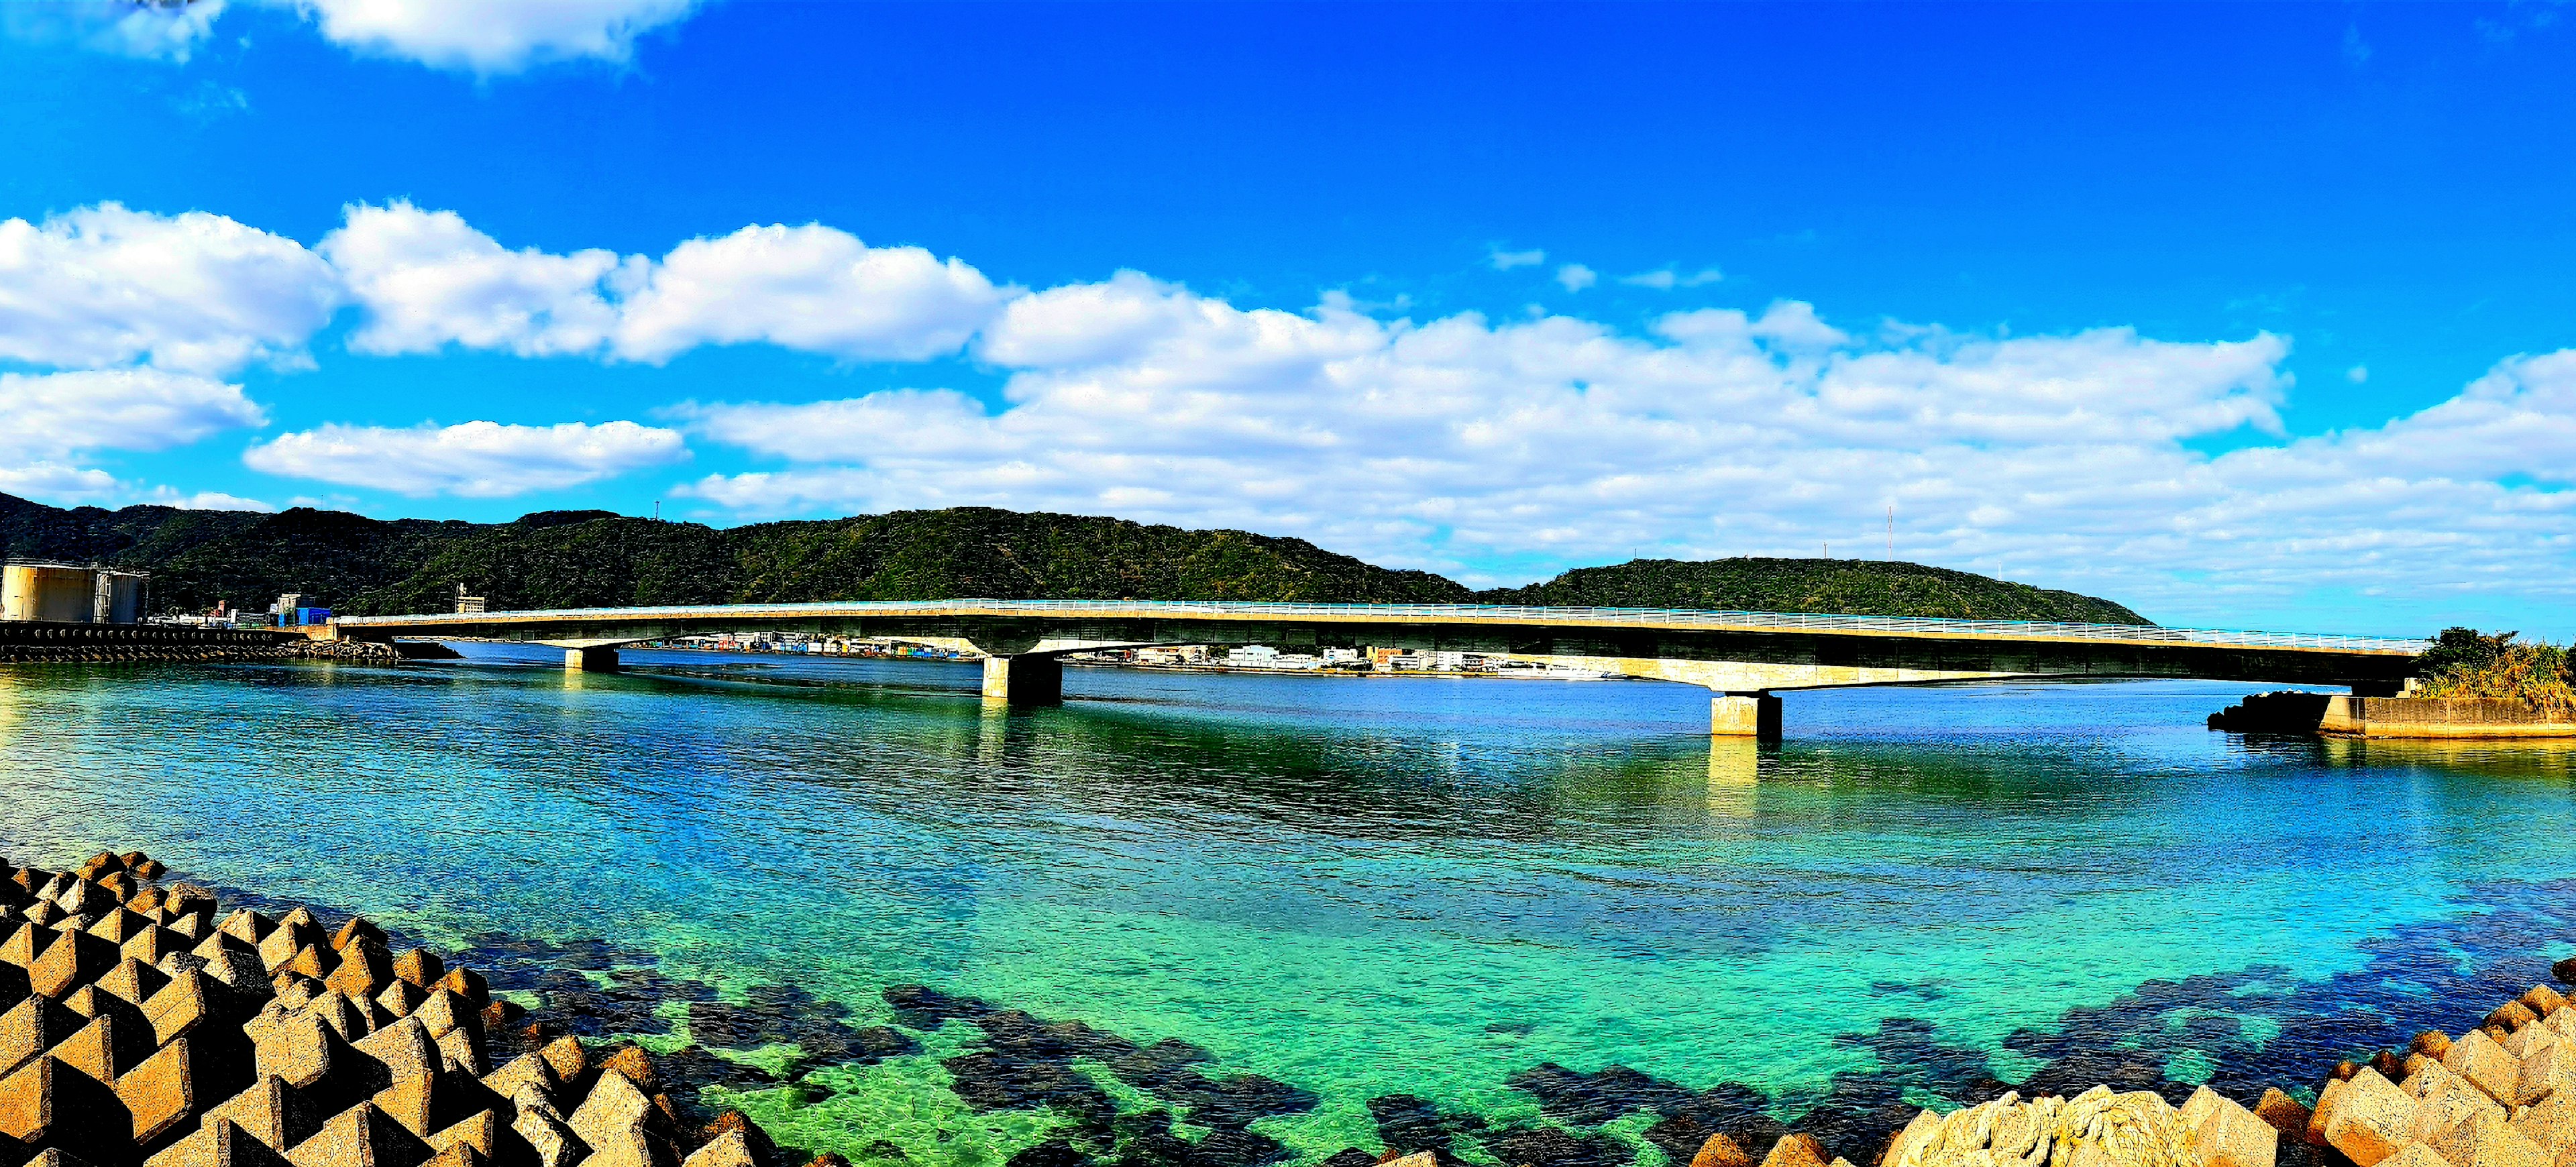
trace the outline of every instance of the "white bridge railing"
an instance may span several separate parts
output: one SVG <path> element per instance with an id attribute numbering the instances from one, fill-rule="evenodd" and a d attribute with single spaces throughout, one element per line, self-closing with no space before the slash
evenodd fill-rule
<path id="1" fill-rule="evenodd" d="M 1722 631 L 1756 631 L 2057 640 L 2316 650 L 2395 655 L 2420 653 L 2430 645 L 2427 640 L 2106 624 L 1669 609 L 1427 604 L 1318 604 L 1209 601 L 954 600 L 718 605 L 572 609 L 337 618 L 335 624 L 349 628 L 447 628 L 470 625 L 559 624 L 745 619 L 769 620 L 919 616 L 1080 616 L 1163 619 L 1302 620 L 1336 623 L 1450 623 L 1602 626 Z"/>

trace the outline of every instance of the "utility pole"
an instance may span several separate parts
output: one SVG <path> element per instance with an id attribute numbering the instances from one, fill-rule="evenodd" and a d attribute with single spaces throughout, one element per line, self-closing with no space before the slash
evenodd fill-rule
<path id="1" fill-rule="evenodd" d="M 1893 561 L 1893 508 L 1891 503 L 1888 508 L 1888 560 Z"/>

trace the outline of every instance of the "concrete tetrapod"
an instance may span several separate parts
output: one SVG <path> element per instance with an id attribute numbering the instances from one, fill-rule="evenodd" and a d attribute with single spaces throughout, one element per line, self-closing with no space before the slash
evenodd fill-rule
<path id="1" fill-rule="evenodd" d="M 417 949 L 394 956 L 384 931 L 360 917 L 328 929 L 306 908 L 273 917 L 247 907 L 219 917 L 218 897 L 203 888 L 157 883 L 163 867 L 139 852 L 103 852 L 67 873 L 0 863 L 0 1167 L 615 1167 L 789 1167 L 750 1120 L 729 1113 L 704 1130 L 684 1124 L 645 1051 L 624 1048 L 598 1059 L 571 1037 L 494 1070 L 488 1064 L 492 1029 L 517 1008 L 492 999 L 480 976 Z"/>

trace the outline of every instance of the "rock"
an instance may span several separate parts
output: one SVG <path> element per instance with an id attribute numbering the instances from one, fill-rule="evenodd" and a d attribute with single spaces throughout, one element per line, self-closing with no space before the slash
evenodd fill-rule
<path id="1" fill-rule="evenodd" d="M 2333 1079 L 2339 1081 L 2349 1081 L 2358 1071 L 2361 1067 L 2355 1063 L 2348 1060 L 2338 1063 L 2331 1073 Z"/>
<path id="2" fill-rule="evenodd" d="M 288 1161 L 274 1149 L 237 1124 L 225 1119 L 209 1116 L 195 1132 L 148 1160 L 145 1167 L 288 1167 Z"/>
<path id="3" fill-rule="evenodd" d="M 2393 1082 L 2406 1076 L 2400 1061 L 2393 1051 L 2383 1048 L 2373 1056 L 2369 1063 L 2370 1067 Z"/>
<path id="4" fill-rule="evenodd" d="M 2515 1059 L 2484 1031 L 2472 1031 L 2453 1044 L 2442 1060 L 2443 1066 L 2501 1103 L 2512 1102 L 2520 1068 Z"/>
<path id="5" fill-rule="evenodd" d="M 601 1062 L 601 1070 L 623 1075 L 640 1090 L 649 1095 L 660 1089 L 651 1056 L 640 1047 L 628 1046 L 618 1050 Z"/>
<path id="6" fill-rule="evenodd" d="M 2501 1026 L 2509 1032 L 2520 1029 L 2539 1018 L 2530 1007 L 2517 1000 L 2508 1002 L 2491 1012 L 2485 1022 L 2486 1027 Z"/>
<path id="7" fill-rule="evenodd" d="M 2423 1143 L 2442 1158 L 2459 1167 L 2549 1167 L 2551 1157 L 2547 1149 L 2514 1128 L 2499 1115 L 2482 1113 Z"/>
<path id="8" fill-rule="evenodd" d="M 220 1119 L 237 1125 L 270 1149 L 292 1148 L 320 1131 L 323 1117 L 304 1094 L 289 1087 L 286 1082 L 275 1076 L 262 1077 L 250 1088 L 207 1111 L 207 1123 Z"/>
<path id="9" fill-rule="evenodd" d="M 1753 1162 L 1749 1155 L 1729 1137 L 1722 1133 L 1714 1133 L 1707 1138 L 1690 1162 L 1689 1167 L 1753 1167 Z"/>
<path id="10" fill-rule="evenodd" d="M 2511 1125 L 2538 1144 L 2547 1147 L 2576 1147 L 2576 1094 L 2556 1095 L 2516 1111 L 2511 1119 Z"/>
<path id="11" fill-rule="evenodd" d="M 2418 1101 L 2418 1111 L 2410 1132 L 2415 1139 L 2429 1138 L 2483 1112 L 2503 1113 L 2501 1107 L 2481 1090 L 2437 1064 L 2429 1064 L 2401 1084 L 2399 1088 Z"/>
<path id="12" fill-rule="evenodd" d="M 738 1129 L 715 1138 L 693 1153 L 684 1162 L 683 1167 L 759 1167 L 746 1136 Z"/>
<path id="13" fill-rule="evenodd" d="M 576 1037 L 565 1036 L 546 1046 L 537 1053 L 548 1062 L 560 1083 L 571 1085 L 582 1083 L 589 1075 L 588 1053 Z"/>
<path id="14" fill-rule="evenodd" d="M 1779 1139 L 1762 1163 L 1762 1167 L 1827 1167 L 1827 1162 L 1821 1146 L 1813 1136 L 1794 1132 Z"/>
<path id="15" fill-rule="evenodd" d="M 2576 1096 L 2576 1042 L 2554 1039 L 2537 1044 L 2521 1059 L 2513 1104 L 2524 1106 L 2533 1105 L 2552 1095 Z M 2532 1027 L 2536 1032 L 2548 1033 L 2544 1027 Z"/>
<path id="16" fill-rule="evenodd" d="M 745 1136 L 753 1162 L 759 1167 L 780 1167 L 779 1153 L 764 1131 L 739 1111 L 729 1110 L 718 1116 L 704 1129 L 705 1141 L 711 1142 L 737 1132 Z"/>
<path id="17" fill-rule="evenodd" d="M 2576 986 L 2576 955 L 2555 962 L 2552 966 L 2552 974 L 2558 981 Z"/>
<path id="18" fill-rule="evenodd" d="M 293 1167 L 419 1167 L 434 1154 L 427 1144 L 370 1103 L 361 1102 L 328 1121 L 319 1132 L 290 1151 L 287 1156 Z"/>
<path id="19" fill-rule="evenodd" d="M 2569 1003 L 2562 994 L 2546 985 L 2535 985 L 2520 998 L 2521 1002 L 2537 1016 L 2544 1018 Z"/>
<path id="20" fill-rule="evenodd" d="M 2411 1140 L 2417 1102 L 2376 1072 L 2365 1068 L 2349 1080 L 2330 1113 L 2324 1133 L 2326 1144 L 2343 1153 L 2359 1167 L 2376 1167 Z"/>
<path id="21" fill-rule="evenodd" d="M 2266 1089 L 2252 1111 L 2267 1124 L 2280 1133 L 2296 1139 L 2303 1139 L 2312 1113 L 2312 1109 L 2276 1087 Z"/>
<path id="22" fill-rule="evenodd" d="M 2205 1167 L 2274 1167 L 2279 1132 L 2246 1108 L 2202 1085 L 2182 1110 L 2182 1120 L 2191 1140 L 2192 1149 Z"/>

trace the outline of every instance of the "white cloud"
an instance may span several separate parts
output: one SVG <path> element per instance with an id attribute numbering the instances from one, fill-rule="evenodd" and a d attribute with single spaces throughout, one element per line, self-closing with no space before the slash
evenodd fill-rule
<path id="1" fill-rule="evenodd" d="M 48 461 L 40 461 L 19 465 L 0 464 L 0 492 L 54 505 L 97 505 L 115 502 L 128 493 L 127 487 L 105 471 Z"/>
<path id="2" fill-rule="evenodd" d="M 560 256 L 534 249 L 508 250 L 455 214 L 399 203 L 349 207 L 345 225 L 325 238 L 319 249 L 343 275 L 366 316 L 352 346 L 373 353 L 428 352 L 450 344 L 529 355 L 592 354 L 659 363 L 698 345 L 762 342 L 854 360 L 919 360 L 957 351 L 1011 294 L 956 258 L 942 261 L 920 247 L 871 247 L 846 232 L 818 225 L 746 227 L 726 236 L 685 241 L 658 260 L 591 249 Z"/>
<path id="3" fill-rule="evenodd" d="M 596 351 L 615 331 L 617 314 L 602 295 L 602 282 L 622 266 L 615 253 L 594 249 L 556 256 L 532 249 L 509 251 L 450 211 L 428 212 L 398 200 L 383 207 L 360 205 L 348 208 L 344 226 L 325 237 L 317 249 L 348 282 L 352 298 L 366 309 L 366 322 L 350 339 L 352 349 L 377 354 L 432 352 L 451 342 L 470 348 L 505 349 L 525 357 Z"/>
<path id="4" fill-rule="evenodd" d="M 274 513 L 279 509 L 274 505 L 263 501 L 215 491 L 203 491 L 185 494 L 165 486 L 156 488 L 143 496 L 140 501 L 187 510 L 232 511 Z"/>
<path id="5" fill-rule="evenodd" d="M 1580 291 L 1593 286 L 1598 282 L 1598 274 L 1586 265 L 1577 263 L 1563 265 L 1558 270 L 1555 278 L 1568 292 Z"/>
<path id="6" fill-rule="evenodd" d="M 514 71 L 535 63 L 568 59 L 629 60 L 638 36 L 687 17 L 697 0 L 267 0 L 292 7 L 317 23 L 324 38 L 353 50 L 413 60 L 432 66 L 487 74 Z"/>
<path id="7" fill-rule="evenodd" d="M 38 374 L 0 373 L 0 461 L 50 461 L 105 449 L 147 451 L 188 444 L 228 429 L 265 425 L 264 412 L 244 395 L 240 386 L 196 376 L 146 369 L 121 369 Z"/>
<path id="8" fill-rule="evenodd" d="M 1507 271 L 1515 268 L 1543 264 L 1547 253 L 1542 249 L 1532 249 L 1520 251 L 1505 251 L 1498 247 L 1489 248 L 1488 262 L 1495 271 Z"/>
<path id="9" fill-rule="evenodd" d="M 209 37 L 213 23 L 226 7 L 225 0 L 185 0 L 181 2 L 131 3 L 16 0 L 0 5 L 0 32 L 37 43 L 70 42 L 88 49 L 137 58 L 186 62 L 199 43 Z"/>
<path id="10" fill-rule="evenodd" d="M 227 430 L 265 425 L 264 412 L 244 395 L 240 386 L 201 377 L 150 369 L 116 369 L 36 374 L 0 373 L 0 491 L 51 503 L 115 505 L 135 499 L 138 490 L 102 469 L 78 464 L 103 451 L 154 451 L 193 443 Z"/>
<path id="11" fill-rule="evenodd" d="M 2362 384 L 2368 382 L 2369 372 L 2366 366 L 2357 364 L 2349 368 L 2345 374 L 2346 379 L 2353 384 Z"/>
<path id="12" fill-rule="evenodd" d="M 304 341 L 328 319 L 339 298 L 338 281 L 328 266 L 294 241 L 203 211 L 163 217 L 106 203 L 33 223 L 23 219 L 0 220 L 0 359 L 64 368 L 93 368 L 144 361 L 165 369 L 218 375 L 254 361 L 299 359 Z"/>
<path id="13" fill-rule="evenodd" d="M 477 421 L 456 425 L 395 428 L 327 424 L 314 430 L 286 434 L 246 451 L 244 464 L 267 473 L 389 491 L 410 496 L 506 497 L 541 490 L 561 489 L 686 457 L 681 436 L 675 431 L 623 421 L 530 426 Z"/>
<path id="14" fill-rule="evenodd" d="M 1724 278 L 1722 272 L 1717 267 L 1708 267 L 1689 274 L 1678 273 L 1674 268 L 1668 267 L 1624 277 L 1619 281 L 1623 284 L 1661 290 L 1698 287 L 1719 282 Z"/>
<path id="15" fill-rule="evenodd" d="M 979 271 L 953 258 L 943 262 L 920 247 L 869 247 L 848 233 L 820 225 L 746 227 L 722 238 L 686 241 L 642 273 L 642 280 L 624 300 L 616 348 L 628 358 L 658 362 L 696 344 L 762 341 L 852 359 L 920 360 L 959 349 L 1005 298 Z"/>
<path id="16" fill-rule="evenodd" d="M 1470 565 L 1515 560 L 1551 565 L 1624 558 L 1631 548 L 1690 557 L 1882 545 L 1885 507 L 1897 507 L 1900 556 L 2116 594 L 2166 616 L 2324 587 L 2456 588 L 2465 584 L 2570 593 L 2562 559 L 2575 544 L 2576 352 L 2511 361 L 2451 400 L 2372 430 L 2293 439 L 2281 436 L 2289 342 L 2269 333 L 2218 344 L 2157 341 L 2123 328 L 2003 339 L 1892 325 L 1863 340 L 1829 326 L 1806 304 L 1668 314 L 1643 338 L 1578 319 L 1379 321 L 1330 301 L 1305 314 L 1240 309 L 1132 273 L 1017 300 L 985 335 L 977 354 L 1013 371 L 996 405 L 947 389 L 904 389 L 831 402 L 691 404 L 678 416 L 703 437 L 787 462 L 781 469 L 700 478 L 682 492 L 747 517 L 978 503 L 1294 533 L 1355 554 L 1506 583 Z M 2257 441 L 2214 458 L 2189 443 L 2234 432 Z"/>

